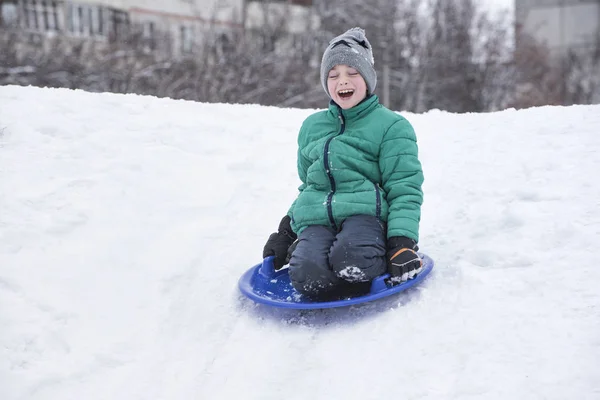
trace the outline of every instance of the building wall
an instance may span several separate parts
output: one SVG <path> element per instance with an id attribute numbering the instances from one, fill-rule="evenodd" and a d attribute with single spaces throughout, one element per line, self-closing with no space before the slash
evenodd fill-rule
<path id="1" fill-rule="evenodd" d="M 548 46 L 554 55 L 562 54 L 569 49 L 584 49 L 593 43 L 600 28 L 600 0 L 516 0 L 515 6 L 516 14 L 516 23 L 523 33 L 527 33 Z"/>
<path id="2" fill-rule="evenodd" d="M 311 7 L 291 3 L 285 4 L 273 2 L 271 3 L 266 3 L 258 1 L 251 1 L 246 3 L 245 16 L 245 24 L 247 28 L 257 29 L 266 24 L 275 24 L 282 19 L 287 23 L 287 29 L 293 33 L 300 33 L 319 28 L 319 24 L 320 20 Z"/>
<path id="3" fill-rule="evenodd" d="M 122 5 L 128 4 L 128 10 L 132 23 L 142 27 L 145 33 L 156 32 L 169 35 L 174 54 L 180 54 L 193 52 L 195 47 L 206 30 L 239 27 L 243 26 L 241 11 L 243 0 L 185 0 L 169 1 L 145 0 L 125 1 L 121 0 Z"/>
<path id="4" fill-rule="evenodd" d="M 187 17 L 193 16 L 198 18 L 209 19 L 214 16 L 223 18 L 223 20 L 230 21 L 233 16 L 232 9 L 241 7 L 243 0 L 72 0 L 73 2 L 87 4 L 100 4 L 116 8 L 127 10 L 137 10 L 143 12 L 164 14 L 165 15 Z M 239 20 L 234 22 L 240 22 Z"/>
<path id="5" fill-rule="evenodd" d="M 166 1 L 144 0 L 3 0 L 0 4 L 0 25 L 12 29 L 20 29 L 30 43 L 45 43 L 44 38 L 52 37 L 57 35 L 88 40 L 90 44 L 94 43 L 100 45 L 123 38 L 129 40 L 132 34 L 138 34 L 136 46 L 147 51 L 156 50 L 174 56 L 195 52 L 202 40 L 203 33 L 212 26 L 241 27 L 241 18 L 236 9 L 241 8 L 242 0 L 178 0 Z"/>
<path id="6" fill-rule="evenodd" d="M 2 16 L 8 18 L 15 6 L 19 14 L 19 26 L 26 31 L 60 33 L 71 36 L 111 39 L 119 36 L 132 26 L 141 30 L 150 47 L 168 47 L 170 52 L 176 55 L 191 52 L 206 30 L 237 27 L 246 27 L 252 29 L 259 29 L 267 24 L 276 25 L 282 20 L 286 22 L 286 30 L 291 33 L 301 33 L 317 27 L 319 19 L 312 11 L 312 0 L 279 1 L 237 0 L 38 0 L 4 0 L 11 1 L 13 7 L 3 7 Z M 170 43 L 158 43 L 167 36 Z"/>

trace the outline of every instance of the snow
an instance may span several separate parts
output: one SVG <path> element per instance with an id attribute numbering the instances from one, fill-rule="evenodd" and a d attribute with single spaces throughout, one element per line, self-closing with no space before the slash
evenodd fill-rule
<path id="1" fill-rule="evenodd" d="M 384 399 L 600 399 L 600 270 L 598 265 L 600 236 L 600 106 L 545 107 L 484 114 L 452 114 L 439 111 L 406 115 L 417 131 L 426 180 L 420 246 L 437 264 L 424 283 L 398 296 L 346 309 L 299 311 L 272 309 L 244 299 L 237 290 L 238 276 L 260 260 L 262 247 L 297 193 L 295 146 L 300 123 L 312 110 L 186 102 L 131 95 L 93 94 L 78 91 L 0 86 L 0 398 L 4 400 L 39 399 Z"/>

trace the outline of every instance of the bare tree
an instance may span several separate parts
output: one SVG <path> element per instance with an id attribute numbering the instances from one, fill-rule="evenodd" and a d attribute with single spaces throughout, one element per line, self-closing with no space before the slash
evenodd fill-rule
<path id="1" fill-rule="evenodd" d="M 501 13 L 494 17 L 485 12 L 479 10 L 474 17 L 471 33 L 473 38 L 473 49 L 474 78 L 476 89 L 472 94 L 479 111 L 494 111 L 506 108 L 513 98 L 516 81 L 516 69 L 514 61 L 514 45 L 513 30 L 511 21 L 512 17 L 507 13 Z"/>
<path id="2" fill-rule="evenodd" d="M 460 111 L 464 110 L 475 111 L 477 107 L 475 103 L 474 94 L 475 89 L 473 46 L 470 31 L 471 24 L 474 18 L 474 6 L 471 0 L 431 0 L 432 19 L 431 34 L 427 43 L 426 59 L 422 62 L 425 79 L 424 109 L 439 108 L 451 111 Z"/>
<path id="3" fill-rule="evenodd" d="M 517 30 L 517 39 L 519 43 L 515 51 L 514 58 L 516 71 L 515 94 L 514 98 L 510 106 L 518 108 L 546 105 L 554 105 L 561 104 L 560 71 L 554 66 L 549 49 L 536 41 L 532 36 Z"/>
<path id="4" fill-rule="evenodd" d="M 43 33 L 34 36 L 43 40 L 30 41 L 31 34 L 0 25 L 0 84 L 10 84 L 76 88 L 98 92 L 134 93 L 207 102 L 254 103 L 269 105 L 320 108 L 326 104 L 327 98 L 320 83 L 319 70 L 322 53 L 331 38 L 356 25 L 364 28 L 373 47 L 378 78 L 377 93 L 390 109 L 420 112 L 434 108 L 458 112 L 474 112 L 498 110 L 509 106 L 518 107 L 562 103 L 560 79 L 566 78 L 565 91 L 569 103 L 600 102 L 600 37 L 594 51 L 585 54 L 573 53 L 566 60 L 562 76 L 554 65 L 548 50 L 526 35 L 519 36 L 519 48 L 513 49 L 512 28 L 504 17 L 493 18 L 478 7 L 474 0 L 315 0 L 313 11 L 320 16 L 320 28 L 313 27 L 301 33 L 290 34 L 289 10 L 263 3 L 261 27 L 203 25 L 200 39 L 189 53 L 175 54 L 169 33 L 155 31 L 152 38 L 146 37 L 139 26 L 132 25 L 107 41 L 63 36 L 45 37 Z M 305 26 L 312 27 L 309 14 Z"/>
<path id="5" fill-rule="evenodd" d="M 488 14 L 477 8 L 473 0 L 404 0 L 400 1 L 374 0 L 367 2 L 360 0 L 326 0 L 318 3 L 320 14 L 330 36 L 356 25 L 365 28 L 373 46 L 376 61 L 375 65 L 379 76 L 378 91 L 390 108 L 400 110 L 422 111 L 433 108 L 439 108 L 455 111 L 477 111 L 505 107 L 512 92 L 508 79 L 512 76 L 507 70 L 511 65 L 511 48 L 506 39 L 512 27 L 504 20 L 492 19 Z"/>
<path id="6" fill-rule="evenodd" d="M 563 78 L 565 81 L 565 100 L 566 104 L 583 104 L 600 103 L 600 32 L 598 32 L 589 47 L 583 50 L 576 51 L 574 50 L 569 51 L 562 62 L 565 69 L 565 73 Z"/>

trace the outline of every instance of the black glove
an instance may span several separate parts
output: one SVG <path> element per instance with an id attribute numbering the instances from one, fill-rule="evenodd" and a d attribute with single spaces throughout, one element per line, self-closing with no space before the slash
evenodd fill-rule
<path id="1" fill-rule="evenodd" d="M 417 253 L 418 247 L 415 241 L 406 237 L 400 236 L 396 236 L 388 239 L 387 247 L 388 271 L 392 276 L 390 280 L 394 283 L 400 283 L 406 281 L 415 277 L 422 269 L 423 262 Z"/>
<path id="2" fill-rule="evenodd" d="M 297 235 L 293 232 L 290 224 L 291 218 L 286 215 L 281 221 L 279 225 L 278 232 L 271 234 L 263 250 L 263 258 L 270 256 L 274 256 L 274 266 L 275 270 L 278 270 L 288 263 L 289 259 L 288 254 L 288 250 L 292 244 L 297 239 Z"/>

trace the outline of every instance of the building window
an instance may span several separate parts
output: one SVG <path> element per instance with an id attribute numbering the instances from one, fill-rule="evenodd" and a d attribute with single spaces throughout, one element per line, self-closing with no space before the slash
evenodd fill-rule
<path id="1" fill-rule="evenodd" d="M 142 33 L 144 38 L 147 39 L 153 39 L 155 34 L 155 23 L 150 21 L 148 22 L 144 22 L 142 28 Z"/>
<path id="2" fill-rule="evenodd" d="M 98 36 L 106 36 L 105 28 L 104 15 L 105 15 L 103 7 L 91 7 L 88 9 L 88 13 L 90 24 L 90 34 Z"/>
<path id="3" fill-rule="evenodd" d="M 126 12 L 113 9 L 109 9 L 109 21 L 111 27 L 110 34 L 112 40 L 116 39 L 123 38 L 127 36 L 129 32 L 129 18 Z"/>
<path id="4" fill-rule="evenodd" d="M 151 21 L 143 22 L 142 29 L 142 38 L 146 47 L 150 50 L 155 49 L 156 45 L 156 32 L 155 23 Z"/>
<path id="5" fill-rule="evenodd" d="M 105 8 L 101 7 L 100 6 L 97 10 L 98 16 L 98 22 L 97 26 L 98 30 L 97 30 L 100 35 L 106 35 L 106 24 L 105 20 L 106 16 L 106 12 Z"/>
<path id="6" fill-rule="evenodd" d="M 93 25 L 94 25 L 93 16 L 93 7 L 88 6 L 84 5 L 70 5 L 71 7 L 70 19 L 72 24 L 71 32 L 77 35 L 85 36 L 89 36 L 94 34 Z"/>
<path id="7" fill-rule="evenodd" d="M 43 17 L 43 24 L 44 30 L 54 31 L 59 30 L 58 15 L 58 9 L 56 1 L 41 1 L 41 9 Z"/>
<path id="8" fill-rule="evenodd" d="M 56 31 L 60 30 L 59 19 L 59 2 L 47 0 L 23 0 L 22 5 L 25 18 L 24 19 L 25 27 L 29 29 L 44 31 Z"/>
<path id="9" fill-rule="evenodd" d="M 68 23 L 67 28 L 70 33 L 77 35 L 83 35 L 87 36 L 89 33 L 88 29 L 89 25 L 85 19 L 86 12 L 86 7 L 79 5 L 69 4 L 68 9 Z"/>
<path id="10" fill-rule="evenodd" d="M 184 54 L 191 53 L 193 48 L 193 43 L 192 28 L 188 26 L 181 26 L 180 29 L 180 36 L 181 52 Z"/>
<path id="11" fill-rule="evenodd" d="M 82 17 L 83 11 L 81 7 L 77 7 L 73 5 L 70 5 L 70 10 L 69 14 L 70 16 L 69 20 L 70 22 L 69 31 L 73 33 L 83 33 L 83 19 Z"/>
<path id="12" fill-rule="evenodd" d="M 4 25 L 7 26 L 13 26 L 17 25 L 18 21 L 18 11 L 17 7 L 16 2 L 6 1 L 0 1 L 0 26 Z"/>
<path id="13" fill-rule="evenodd" d="M 93 6 L 74 4 L 69 4 L 68 9 L 68 23 L 67 28 L 70 33 L 79 36 L 100 36 L 105 37 L 109 35 L 114 38 L 126 35 L 129 21 L 128 16 L 126 12 L 121 11 L 100 6 Z"/>
<path id="14" fill-rule="evenodd" d="M 25 14 L 25 19 L 27 29 L 33 29 L 38 30 L 37 13 L 37 5 L 35 0 L 32 1 L 25 1 L 23 5 Z"/>

